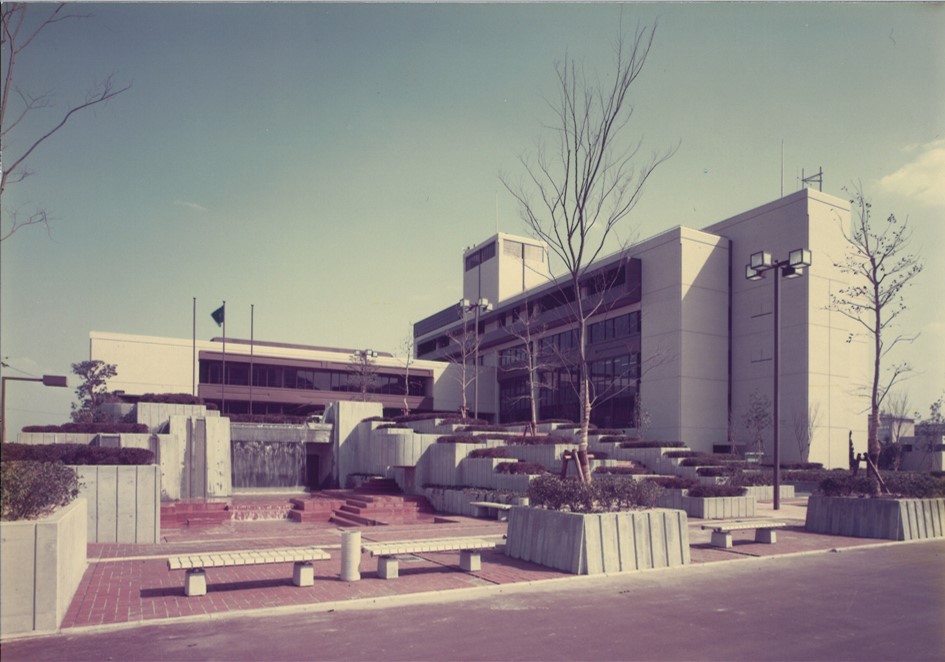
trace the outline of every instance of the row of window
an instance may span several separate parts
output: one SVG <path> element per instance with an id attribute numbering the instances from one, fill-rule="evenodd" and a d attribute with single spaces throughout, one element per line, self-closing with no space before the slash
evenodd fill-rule
<path id="1" fill-rule="evenodd" d="M 375 374 L 371 375 L 360 375 L 350 371 L 301 368 L 260 364 L 252 365 L 252 379 L 250 379 L 251 365 L 243 362 L 226 362 L 226 385 L 247 386 L 251 383 L 254 387 L 349 392 L 364 392 L 400 395 L 404 394 L 406 381 L 403 375 Z M 200 384 L 222 384 L 223 362 L 214 360 L 200 360 Z M 410 377 L 410 395 L 425 396 L 427 379 L 422 377 Z"/>
<path id="2" fill-rule="evenodd" d="M 490 243 L 475 251 L 468 254 L 465 259 L 465 271 L 469 271 L 474 268 L 492 258 L 496 255 L 496 242 L 490 242 Z"/>
<path id="3" fill-rule="evenodd" d="M 592 344 L 631 336 L 640 333 L 641 325 L 641 316 L 639 311 L 636 311 L 591 324 L 588 328 L 588 343 Z"/>

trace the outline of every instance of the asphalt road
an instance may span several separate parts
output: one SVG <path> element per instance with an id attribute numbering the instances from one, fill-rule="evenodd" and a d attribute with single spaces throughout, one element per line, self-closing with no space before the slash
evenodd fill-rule
<path id="1" fill-rule="evenodd" d="M 331 611 L 192 621 L 119 630 L 9 641 L 0 646 L 3 662 L 23 660 L 451 660 L 945 660 L 945 540 L 723 563 L 622 575 L 498 587 L 470 598 L 469 593 L 450 592 L 414 604 L 407 598 L 377 606 L 344 606 Z"/>

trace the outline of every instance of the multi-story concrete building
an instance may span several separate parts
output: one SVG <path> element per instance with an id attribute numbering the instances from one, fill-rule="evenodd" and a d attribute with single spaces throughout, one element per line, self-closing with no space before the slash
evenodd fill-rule
<path id="1" fill-rule="evenodd" d="M 773 397 L 774 303 L 773 270 L 760 280 L 747 280 L 745 271 L 752 254 L 765 251 L 782 260 L 794 249 L 809 249 L 814 259 L 801 278 L 782 279 L 780 290 L 780 430 L 782 461 L 810 460 L 841 467 L 848 461 L 848 433 L 858 448 L 866 446 L 861 401 L 855 394 L 869 364 L 866 344 L 853 341 L 851 321 L 830 309 L 831 297 L 848 281 L 835 265 L 848 251 L 842 229 L 851 216 L 847 201 L 806 189 L 701 229 L 676 227 L 599 260 L 581 287 L 580 295 L 602 305 L 589 321 L 587 350 L 591 377 L 599 397 L 591 420 L 603 427 L 631 427 L 637 397 L 651 420 L 646 437 L 686 442 L 691 448 L 707 451 L 728 446 L 730 429 L 741 447 L 749 442 L 744 418 L 754 394 L 770 403 Z M 480 410 L 495 410 L 501 423 L 528 419 L 527 346 L 523 338 L 530 335 L 540 365 L 539 418 L 577 418 L 577 398 L 571 361 L 576 342 L 576 324 L 568 309 L 576 294 L 550 276 L 548 248 L 537 240 L 498 234 L 463 253 L 463 299 L 414 325 L 418 358 L 440 360 L 458 354 L 472 323 L 480 365 L 497 373 L 496 401 L 480 398 Z M 475 305 L 487 299 L 492 308 Z M 773 436 L 766 430 L 768 450 Z"/>
<path id="2" fill-rule="evenodd" d="M 461 405 L 460 382 L 454 373 L 456 367 L 447 363 L 414 360 L 407 366 L 403 358 L 377 352 L 366 360 L 371 364 L 367 374 L 359 371 L 358 350 L 321 347 L 226 338 L 225 349 L 221 337 L 210 341 L 97 332 L 90 335 L 90 358 L 117 365 L 117 376 L 109 380 L 109 390 L 122 392 L 127 396 L 138 396 L 149 393 L 190 393 L 217 407 L 225 414 L 279 414 L 297 416 L 320 415 L 329 403 L 340 400 L 367 400 L 380 403 L 386 415 L 400 414 L 407 404 L 412 412 L 457 412 Z M 483 370 L 481 395 L 490 405 L 483 410 L 485 415 L 492 416 L 494 371 Z"/>

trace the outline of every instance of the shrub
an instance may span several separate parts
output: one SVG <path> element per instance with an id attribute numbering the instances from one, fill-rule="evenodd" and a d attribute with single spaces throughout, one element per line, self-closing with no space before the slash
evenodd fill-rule
<path id="1" fill-rule="evenodd" d="M 874 486 L 874 482 L 867 476 L 863 474 L 853 476 L 846 474 L 847 475 L 826 478 L 820 482 L 820 491 L 826 496 L 872 495 L 875 491 Z"/>
<path id="2" fill-rule="evenodd" d="M 280 424 L 301 425 L 309 422 L 310 417 L 281 414 L 227 414 L 227 416 L 232 423 Z"/>
<path id="3" fill-rule="evenodd" d="M 532 505 L 549 509 L 584 513 L 597 512 L 609 512 L 654 507 L 662 489 L 657 483 L 618 477 L 599 477 L 589 484 L 582 483 L 575 479 L 563 479 L 550 474 L 545 474 L 532 481 L 529 486 L 528 495 Z"/>
<path id="4" fill-rule="evenodd" d="M 680 463 L 681 466 L 700 466 L 709 467 L 714 466 L 719 467 L 730 466 L 736 464 L 745 464 L 738 456 L 717 454 L 696 453 L 683 459 Z"/>
<path id="5" fill-rule="evenodd" d="M 445 435 L 437 438 L 437 443 L 450 443 L 455 444 L 459 443 L 482 444 L 486 442 L 486 437 L 479 437 L 469 434 L 457 434 L 453 435 Z"/>
<path id="6" fill-rule="evenodd" d="M 468 425 L 460 429 L 459 432 L 506 432 L 508 428 L 504 425 L 490 425 L 487 424 L 483 425 Z"/>
<path id="7" fill-rule="evenodd" d="M 699 466 L 696 470 L 697 475 L 708 477 L 722 477 L 731 476 L 733 473 L 733 469 L 726 466 Z"/>
<path id="8" fill-rule="evenodd" d="M 731 474 L 727 482 L 729 486 L 769 486 L 773 485 L 773 471 L 745 470 L 737 468 Z"/>
<path id="9" fill-rule="evenodd" d="M 610 454 L 604 451 L 596 451 L 589 453 L 589 458 L 594 459 L 601 460 L 608 459 Z"/>
<path id="10" fill-rule="evenodd" d="M 623 440 L 619 437 L 604 437 L 601 441 L 605 443 L 611 443 L 619 440 L 621 448 L 639 449 L 652 448 L 685 448 L 684 442 L 678 441 L 658 441 L 652 440 L 648 441 L 632 440 L 631 439 Z"/>
<path id="11" fill-rule="evenodd" d="M 187 405 L 202 405 L 203 403 L 200 398 L 187 393 L 162 393 L 158 394 L 152 393 L 147 393 L 138 398 L 139 402 L 146 403 L 186 404 Z"/>
<path id="12" fill-rule="evenodd" d="M 512 456 L 506 447 L 493 447 L 489 448 L 479 448 L 473 450 L 466 456 L 470 458 L 511 458 Z"/>
<path id="13" fill-rule="evenodd" d="M 378 426 L 376 429 L 380 430 L 385 429 L 412 429 L 408 425 L 397 423 L 386 423 Z"/>
<path id="14" fill-rule="evenodd" d="M 67 423 L 60 425 L 36 426 L 27 426 L 22 429 L 23 432 L 58 433 L 96 434 L 105 433 L 146 433 L 150 431 L 145 424 L 114 422 L 99 422 L 97 423 Z"/>
<path id="15" fill-rule="evenodd" d="M 463 418 L 463 417 L 454 415 L 452 416 L 443 418 L 442 425 L 465 425 L 469 426 L 486 425 L 489 423 L 483 419 L 471 418 Z"/>
<path id="16" fill-rule="evenodd" d="M 941 470 L 935 470 L 928 472 L 934 477 L 941 478 L 945 478 L 945 471 Z"/>
<path id="17" fill-rule="evenodd" d="M 639 475 L 652 473 L 647 467 L 640 465 L 636 465 L 632 466 L 608 466 L 598 467 L 594 472 L 595 474 L 616 475 Z"/>
<path id="18" fill-rule="evenodd" d="M 394 422 L 394 419 L 382 416 L 373 416 L 364 419 L 360 422 Z"/>
<path id="19" fill-rule="evenodd" d="M 652 477 L 646 477 L 646 481 L 655 483 L 665 489 L 691 489 L 701 484 L 697 479 L 677 476 L 654 476 Z"/>
<path id="20" fill-rule="evenodd" d="M 47 462 L 74 465 L 145 465 L 154 463 L 154 453 L 148 449 L 132 448 L 117 448 L 94 446 L 79 444 L 57 444 L 33 445 L 14 443 L 5 443 L 2 447 L 2 461 Z"/>
<path id="21" fill-rule="evenodd" d="M 945 497 L 945 479 L 939 478 L 926 473 L 912 472 L 882 472 L 882 476 L 891 496 L 906 498 L 938 498 Z M 838 475 L 829 477 L 820 482 L 820 490 L 826 496 L 872 496 L 877 493 L 876 487 L 872 478 L 862 473 L 856 476 L 838 472 Z"/>
<path id="22" fill-rule="evenodd" d="M 529 475 L 546 474 L 548 469 L 539 463 L 529 462 L 504 462 L 498 464 L 495 468 L 496 473 L 518 475 L 524 474 Z"/>
<path id="23" fill-rule="evenodd" d="M 577 443 L 573 438 L 550 435 L 523 436 L 517 435 L 504 435 L 498 436 L 490 434 L 489 438 L 494 439 L 498 438 L 503 440 L 510 444 L 517 445 L 545 445 L 564 444 L 573 445 Z"/>
<path id="24" fill-rule="evenodd" d="M 664 453 L 664 457 L 671 458 L 688 458 L 697 457 L 704 454 L 697 451 L 687 450 L 678 450 L 674 451 L 669 451 Z"/>
<path id="25" fill-rule="evenodd" d="M 730 485 L 698 485 L 688 489 L 688 496 L 693 497 L 711 498 L 716 497 L 723 497 L 744 496 L 747 492 L 748 488 Z"/>
<path id="26" fill-rule="evenodd" d="M 62 464 L 51 462 L 13 461 L 2 461 L 0 465 L 0 500 L 3 520 L 13 520 L 34 519 L 49 514 L 58 507 L 66 506 L 75 499 L 79 491 L 78 479 L 75 470 Z"/>
<path id="27" fill-rule="evenodd" d="M 624 435 L 624 429 L 618 429 L 598 428 L 590 431 L 590 434 L 594 435 L 609 436 L 617 436 Z"/>

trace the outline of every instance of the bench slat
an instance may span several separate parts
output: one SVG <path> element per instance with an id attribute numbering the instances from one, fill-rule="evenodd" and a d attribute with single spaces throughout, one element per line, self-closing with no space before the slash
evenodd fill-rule
<path id="1" fill-rule="evenodd" d="M 411 554 L 427 552 L 464 551 L 475 551 L 495 548 L 496 543 L 477 538 L 440 539 L 388 542 L 372 542 L 362 543 L 362 549 L 369 552 L 373 556 L 388 556 L 400 554 Z"/>
<path id="2" fill-rule="evenodd" d="M 319 548 L 313 547 L 306 548 L 286 548 L 271 550 L 247 550 L 228 552 L 217 552 L 202 554 L 187 554 L 167 558 L 168 568 L 172 570 L 250 565 L 297 561 L 305 561 L 326 560 L 331 558 L 330 554 Z"/>

